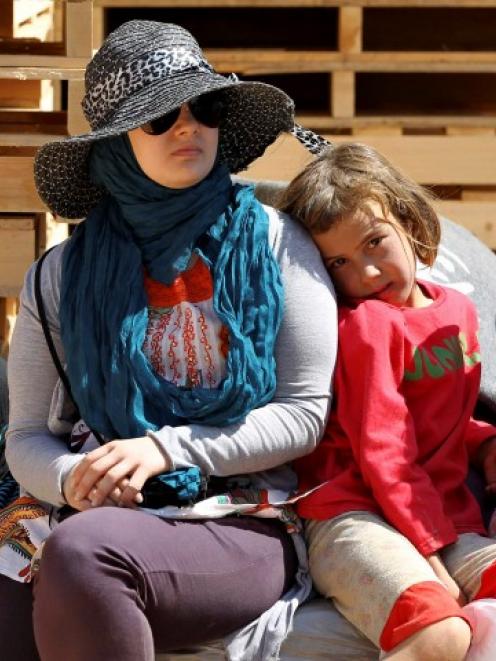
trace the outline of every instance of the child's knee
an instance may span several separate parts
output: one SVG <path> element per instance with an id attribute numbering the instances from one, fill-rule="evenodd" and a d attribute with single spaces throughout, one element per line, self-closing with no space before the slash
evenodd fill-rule
<path id="1" fill-rule="evenodd" d="M 389 661 L 463 661 L 469 648 L 471 639 L 471 630 L 469 625 L 462 617 L 450 617 L 429 625 L 414 634 L 395 647 L 388 653 L 380 657 Z"/>

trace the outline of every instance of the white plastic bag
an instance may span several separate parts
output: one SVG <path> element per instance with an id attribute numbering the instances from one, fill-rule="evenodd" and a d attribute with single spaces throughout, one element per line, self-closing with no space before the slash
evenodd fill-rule
<path id="1" fill-rule="evenodd" d="M 463 611 L 469 618 L 472 624 L 473 633 L 471 645 L 467 654 L 465 661 L 496 661 L 496 599 L 480 599 L 472 602 L 463 607 Z"/>

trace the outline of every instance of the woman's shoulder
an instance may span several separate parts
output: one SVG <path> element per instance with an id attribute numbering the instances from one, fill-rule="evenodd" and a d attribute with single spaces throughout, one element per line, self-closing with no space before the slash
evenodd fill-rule
<path id="1" fill-rule="evenodd" d="M 49 250 L 49 252 L 44 259 L 41 268 L 40 281 L 43 300 L 48 304 L 58 305 L 60 289 L 62 258 L 63 253 L 69 239 L 67 239 Z M 31 265 L 26 274 L 23 289 L 21 293 L 21 299 L 29 307 L 34 307 L 35 303 L 35 283 L 36 271 L 43 255 Z"/>
<path id="2" fill-rule="evenodd" d="M 285 258 L 290 260 L 294 264 L 306 264 L 314 269 L 321 274 L 325 274 L 325 280 L 329 279 L 319 252 L 308 231 L 299 223 L 287 214 L 271 206 L 262 205 L 268 216 L 269 220 L 269 244 L 279 261 Z"/>

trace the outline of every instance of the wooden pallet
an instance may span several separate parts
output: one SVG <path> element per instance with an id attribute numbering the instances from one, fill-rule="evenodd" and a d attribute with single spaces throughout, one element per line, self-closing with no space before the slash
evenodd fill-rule
<path id="1" fill-rule="evenodd" d="M 26 14 L 20 17 L 14 12 L 14 3 L 1 0 L 0 15 L 0 161 L 0 290 L 0 353 L 6 355 L 18 308 L 17 297 L 21 288 L 25 272 L 32 262 L 48 247 L 63 240 L 68 234 L 68 225 L 56 223 L 39 198 L 33 182 L 33 159 L 38 148 L 47 141 L 60 138 L 70 132 L 80 132 L 88 127 L 76 103 L 69 103 L 69 111 L 44 110 L 41 101 L 45 80 L 68 81 L 69 98 L 80 96 L 84 68 L 91 54 L 92 3 L 86 0 L 57 5 L 58 13 L 51 15 L 52 3 L 41 0 L 21 4 Z M 61 10 L 65 12 L 65 23 L 61 27 L 57 23 Z M 51 40 L 43 41 L 37 35 L 50 33 Z M 53 28 L 49 31 L 47 24 L 53 18 Z"/>
<path id="2" fill-rule="evenodd" d="M 82 113 L 80 101 L 84 92 L 84 69 L 92 54 L 92 0 L 67 0 L 63 3 L 58 2 L 56 6 L 64 11 L 64 23 L 61 41 L 44 42 L 31 38 L 15 38 L 13 31 L 8 36 L 8 20 L 2 19 L 2 40 L 0 44 L 0 81 L 11 81 L 18 86 L 31 84 L 35 81 L 67 81 L 68 91 L 67 132 L 72 135 L 88 130 L 88 125 Z M 2 118 L 0 112 L 0 132 L 2 132 Z M 12 3 L 3 2 L 7 9 Z M 12 14 L 6 18 L 12 20 Z M 22 144 L 22 136 L 19 142 Z"/>
<path id="3" fill-rule="evenodd" d="M 374 145 L 417 180 L 442 192 L 439 209 L 470 228 L 491 247 L 496 248 L 496 122 L 496 52 L 492 26 L 496 21 L 496 0 L 460 0 L 456 2 L 437 0 L 192 0 L 94 0 L 94 46 L 98 46 L 105 35 L 123 21 L 136 16 L 181 23 L 195 34 L 215 68 L 224 73 L 235 72 L 242 77 L 259 79 L 282 87 L 295 99 L 298 121 L 334 140 L 360 140 Z M 283 138 L 246 172 L 248 177 L 288 180 L 309 157 L 291 138 Z"/>

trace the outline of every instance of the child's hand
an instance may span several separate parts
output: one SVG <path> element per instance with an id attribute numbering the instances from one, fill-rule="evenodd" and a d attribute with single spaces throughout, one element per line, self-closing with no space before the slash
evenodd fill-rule
<path id="1" fill-rule="evenodd" d="M 479 451 L 478 461 L 480 462 L 486 481 L 486 490 L 492 492 L 496 492 L 496 437 L 492 437 L 483 443 Z"/>
<path id="2" fill-rule="evenodd" d="M 444 564 L 438 554 L 436 553 L 426 558 L 436 575 L 443 583 L 451 596 L 457 601 L 460 606 L 464 606 L 467 602 L 464 593 L 448 572 Z"/>

